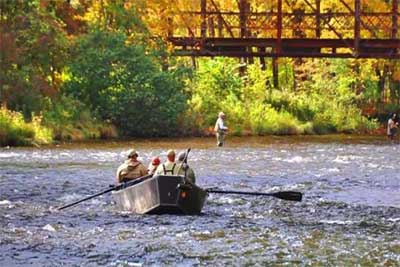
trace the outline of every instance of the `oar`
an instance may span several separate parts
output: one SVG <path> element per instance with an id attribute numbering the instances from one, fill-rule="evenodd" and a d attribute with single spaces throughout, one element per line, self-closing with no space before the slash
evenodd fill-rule
<path id="1" fill-rule="evenodd" d="M 127 182 L 121 183 L 108 189 L 98 193 L 85 198 L 66 205 L 59 207 L 58 210 L 61 210 L 75 205 L 85 201 L 96 197 L 107 193 L 113 191 L 120 190 L 120 189 L 128 187 L 140 182 L 152 176 L 153 175 L 149 174 L 138 178 L 134 180 Z"/>
<path id="2" fill-rule="evenodd" d="M 261 196 L 270 196 L 285 200 L 294 201 L 298 201 L 299 203 L 302 199 L 302 193 L 293 191 L 283 191 L 272 193 L 249 192 L 239 191 L 228 191 L 209 189 L 205 190 L 209 193 L 230 194 L 252 195 Z"/>
<path id="3" fill-rule="evenodd" d="M 112 191 L 117 190 L 119 190 L 116 188 L 120 186 L 119 185 L 114 187 L 113 187 L 96 194 L 85 198 L 80 200 L 66 205 L 58 208 L 58 210 L 60 210 L 73 206 L 77 204 L 85 201 L 96 197 Z"/>

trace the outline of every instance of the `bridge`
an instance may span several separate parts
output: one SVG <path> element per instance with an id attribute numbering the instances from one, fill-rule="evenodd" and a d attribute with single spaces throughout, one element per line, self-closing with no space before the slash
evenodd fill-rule
<path id="1" fill-rule="evenodd" d="M 174 48 L 172 55 L 198 57 L 205 56 L 210 57 L 219 56 L 244 58 L 263 57 L 290 57 L 297 58 L 301 57 L 360 58 L 377 58 L 400 59 L 399 18 L 398 0 L 379 0 L 381 4 L 377 5 L 378 0 L 338 0 L 329 6 L 328 1 L 314 0 L 229 0 L 191 0 L 193 10 L 179 10 L 168 18 L 168 30 L 167 39 Z"/>

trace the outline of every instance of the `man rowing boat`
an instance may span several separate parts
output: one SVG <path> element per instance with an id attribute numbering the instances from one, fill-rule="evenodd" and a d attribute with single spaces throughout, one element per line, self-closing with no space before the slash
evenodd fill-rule
<path id="1" fill-rule="evenodd" d="M 143 176 L 147 174 L 147 170 L 145 166 L 137 159 L 138 155 L 138 154 L 134 149 L 130 150 L 128 154 L 128 158 L 123 164 L 118 167 L 116 177 L 117 183 L 119 183 L 135 179 Z"/>

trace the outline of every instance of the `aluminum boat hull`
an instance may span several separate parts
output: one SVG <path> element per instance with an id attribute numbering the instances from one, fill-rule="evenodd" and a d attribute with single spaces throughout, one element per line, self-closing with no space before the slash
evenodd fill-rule
<path id="1" fill-rule="evenodd" d="M 183 176 L 176 176 L 158 175 L 123 189 L 113 192 L 113 195 L 117 205 L 122 211 L 130 211 L 139 214 L 180 214 L 195 215 L 200 214 L 207 197 L 207 192 L 196 185 L 192 184 L 185 184 Z"/>

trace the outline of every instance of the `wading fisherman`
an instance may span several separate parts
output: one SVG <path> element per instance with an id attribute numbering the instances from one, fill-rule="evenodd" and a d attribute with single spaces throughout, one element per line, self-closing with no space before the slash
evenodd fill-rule
<path id="1" fill-rule="evenodd" d="M 137 178 L 141 177 L 147 174 L 147 170 L 145 166 L 137 159 L 138 155 L 138 154 L 134 149 L 130 150 L 128 154 L 128 158 L 124 163 L 119 166 L 117 171 L 116 178 L 117 182 L 120 183 L 126 181 L 133 180 Z"/>
<path id="2" fill-rule="evenodd" d="M 218 118 L 215 125 L 214 130 L 216 134 L 217 140 L 217 146 L 221 147 L 224 143 L 224 137 L 227 131 L 228 131 L 228 126 L 227 128 L 224 124 L 225 115 L 222 111 L 218 113 Z"/>
<path id="3" fill-rule="evenodd" d="M 164 163 L 158 166 L 156 170 L 155 175 L 177 175 L 178 169 L 178 167 L 176 163 L 175 162 L 175 151 L 173 150 L 168 150 L 167 153 L 167 161 Z"/>
<path id="4" fill-rule="evenodd" d="M 178 162 L 179 171 L 178 175 L 181 175 L 185 177 L 187 181 L 193 184 L 195 184 L 196 180 L 194 171 L 193 170 L 187 163 L 187 161 L 186 152 L 180 152 L 178 155 Z M 185 158 L 186 156 L 186 160 Z"/>
<path id="5" fill-rule="evenodd" d="M 398 126 L 397 117 L 396 113 L 395 113 L 391 115 L 388 121 L 387 128 L 387 134 L 390 140 L 393 140 L 396 134 Z"/>

